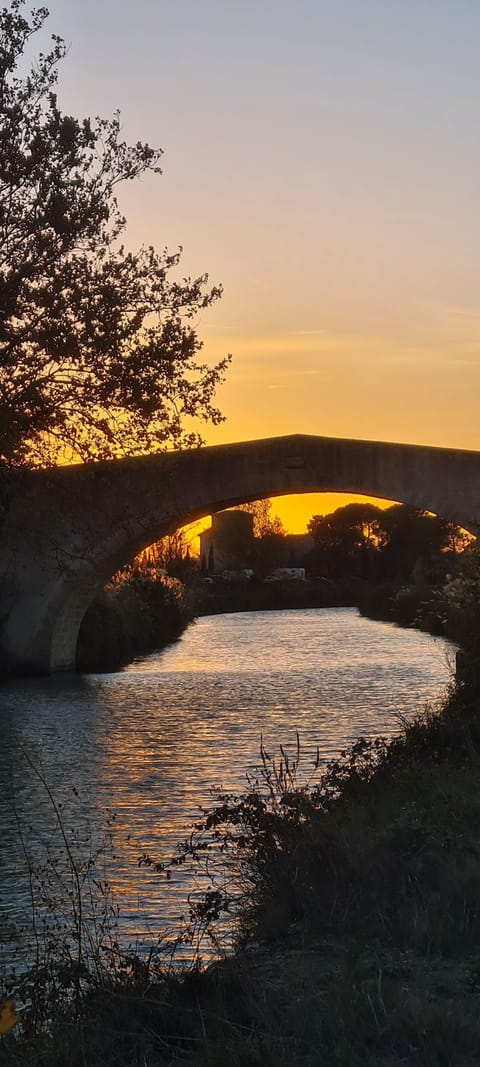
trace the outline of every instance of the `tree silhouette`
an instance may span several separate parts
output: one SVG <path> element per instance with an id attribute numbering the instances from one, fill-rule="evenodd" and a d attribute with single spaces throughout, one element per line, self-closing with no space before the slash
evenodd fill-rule
<path id="1" fill-rule="evenodd" d="M 282 521 L 278 515 L 272 513 L 273 501 L 269 498 L 253 501 L 238 506 L 236 510 L 240 510 L 250 514 L 253 518 L 253 533 L 255 538 L 262 538 L 275 535 L 284 535 L 285 532 Z"/>
<path id="2" fill-rule="evenodd" d="M 220 297 L 220 287 L 207 288 L 207 275 L 179 280 L 172 275 L 181 254 L 142 248 L 134 255 L 120 243 L 126 225 L 116 200 L 117 186 L 149 171 L 158 173 L 161 152 L 139 142 L 131 148 L 121 140 L 120 117 L 80 121 L 59 111 L 55 89 L 58 65 L 66 53 L 61 38 L 53 35 L 51 51 L 40 55 L 25 75 L 24 51 L 49 14 L 43 7 L 24 18 L 22 0 L 14 0 L 0 13 L 0 459 L 11 464 L 46 464 L 62 458 L 102 458 L 200 443 L 192 418 L 218 423 L 223 418 L 213 402 L 216 386 L 222 380 L 229 357 L 212 367 L 198 360 L 201 344 L 191 323 L 194 315 Z"/>
<path id="3" fill-rule="evenodd" d="M 353 502 L 324 516 L 314 515 L 307 526 L 315 541 L 312 558 L 313 564 L 319 572 L 334 578 L 346 575 L 372 579 L 409 580 L 416 567 L 447 564 L 449 556 L 467 543 L 459 528 L 444 519 L 408 505 L 396 504 L 384 510 L 369 502 Z"/>
<path id="4" fill-rule="evenodd" d="M 353 502 L 323 516 L 314 515 L 307 525 L 308 530 L 314 538 L 315 546 L 313 555 L 317 568 L 329 575 L 335 577 L 345 574 L 356 574 L 367 577 L 371 569 L 372 557 L 383 541 L 382 512 L 377 506 L 367 502 Z"/>
<path id="5" fill-rule="evenodd" d="M 396 504 L 385 510 L 382 515 L 382 523 L 385 533 L 385 539 L 382 552 L 384 570 L 387 576 L 393 578 L 409 577 L 417 564 L 427 564 L 451 548 L 455 530 L 459 535 L 459 528 L 450 522 L 437 516 L 404 504 Z"/>

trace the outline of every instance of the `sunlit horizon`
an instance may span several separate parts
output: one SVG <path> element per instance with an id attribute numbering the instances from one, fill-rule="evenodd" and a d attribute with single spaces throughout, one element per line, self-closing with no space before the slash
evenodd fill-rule
<path id="1" fill-rule="evenodd" d="M 63 35 L 69 51 L 59 71 L 59 107 L 79 117 L 120 111 L 123 137 L 163 147 L 162 173 L 118 188 L 119 204 L 127 219 L 126 244 L 133 249 L 143 244 L 174 251 L 182 244 L 181 277 L 208 272 L 211 284 L 223 283 L 224 297 L 192 324 L 204 343 L 203 356 L 211 365 L 231 351 L 234 361 L 216 399 L 227 420 L 217 427 L 202 427 L 208 445 L 295 433 L 480 450 L 480 327 L 478 197 L 480 103 L 477 43 L 480 36 L 480 9 L 465 0 L 453 5 L 380 5 L 375 0 L 337 5 L 311 1 L 269 0 L 232 5 L 186 0 L 181 8 L 140 0 L 135 8 L 105 1 L 51 0 L 46 32 Z M 296 497 L 275 506 L 287 529 L 300 533 L 311 514 L 332 506 Z"/>

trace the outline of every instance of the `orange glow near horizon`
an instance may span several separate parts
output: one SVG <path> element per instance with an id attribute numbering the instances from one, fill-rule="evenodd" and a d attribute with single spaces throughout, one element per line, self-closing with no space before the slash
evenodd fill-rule
<path id="1" fill-rule="evenodd" d="M 370 502 L 381 508 L 390 507 L 396 501 L 374 498 L 369 496 L 337 493 L 323 493 L 319 494 L 301 494 L 272 498 L 272 514 L 280 517 L 287 533 L 305 533 L 308 521 L 315 515 L 322 515 L 329 514 L 338 508 L 352 502 Z"/>
<path id="2" fill-rule="evenodd" d="M 370 502 L 381 508 L 390 507 L 395 501 L 382 499 L 361 495 L 334 493 L 320 493 L 318 494 L 300 494 L 272 497 L 272 517 L 279 516 L 287 533 L 302 534 L 307 532 L 307 523 L 315 515 L 323 515 L 328 514 L 345 505 L 352 502 Z M 207 515 L 202 519 L 189 525 L 184 528 L 186 540 L 193 555 L 198 555 L 198 537 L 202 531 L 208 528 L 211 523 L 211 516 Z"/>
<path id="3" fill-rule="evenodd" d="M 120 108 L 124 138 L 163 147 L 162 176 L 150 174 L 119 186 L 119 205 L 127 220 L 126 247 L 184 248 L 177 278 L 209 274 L 209 285 L 223 285 L 222 300 L 199 311 L 192 324 L 204 344 L 201 359 L 212 365 L 230 352 L 234 360 L 215 400 L 227 420 L 218 426 L 196 426 L 211 445 L 297 433 L 480 450 L 480 303 L 479 296 L 480 244 L 476 238 L 480 142 L 473 133 L 480 123 L 477 42 L 480 31 L 479 4 L 312 4 L 299 5 L 193 3 L 118 5 L 115 14 L 115 48 L 111 48 L 113 6 L 90 0 L 51 0 L 47 32 L 57 32 L 73 45 L 60 71 L 59 104 L 68 115 L 109 114 Z M 280 498 L 273 506 L 288 531 L 301 533 L 314 513 L 327 513 L 353 498 L 326 494 Z"/>

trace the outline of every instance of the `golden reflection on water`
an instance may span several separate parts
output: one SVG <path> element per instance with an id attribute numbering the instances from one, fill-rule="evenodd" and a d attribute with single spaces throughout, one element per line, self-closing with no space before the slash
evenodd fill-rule
<path id="1" fill-rule="evenodd" d="M 318 744 L 323 760 L 332 758 L 358 735 L 390 734 L 399 728 L 399 714 L 412 715 L 427 701 L 438 700 L 451 678 L 451 646 L 441 639 L 361 618 L 353 608 L 225 615 L 200 618 L 175 645 L 114 674 L 7 684 L 0 716 L 0 730 L 11 739 L 10 754 L 0 754 L 0 815 L 12 848 L 15 852 L 16 828 L 6 789 L 15 743 L 20 741 L 41 765 L 54 795 L 62 802 L 68 825 L 88 849 L 88 839 L 98 841 L 113 817 L 115 859 L 105 855 L 105 873 L 121 912 L 122 937 L 143 942 L 176 921 L 192 885 L 181 870 L 169 880 L 137 865 L 143 851 L 160 861 L 170 858 L 198 815 L 199 806 L 210 803 L 212 785 L 232 792 L 245 786 L 245 772 L 259 762 L 260 734 L 269 749 L 294 747 L 296 729 L 300 734 L 306 770 L 312 764 Z M 21 772 L 15 776 L 16 807 L 29 830 L 28 839 L 36 851 L 54 846 L 57 831 L 45 791 Z M 28 900 L 19 852 L 14 863 L 0 865 L 0 900 L 11 900 L 19 913 Z"/>

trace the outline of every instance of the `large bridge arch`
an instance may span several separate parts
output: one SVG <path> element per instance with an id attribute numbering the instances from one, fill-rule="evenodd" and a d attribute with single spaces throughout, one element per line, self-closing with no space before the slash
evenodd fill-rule
<path id="1" fill-rule="evenodd" d="M 295 435 L 157 455 L 60 468 L 24 474 L 2 525 L 0 608 L 0 645 L 2 669 L 13 673 L 45 673 L 74 667 L 76 643 L 81 620 L 98 587 L 143 548 L 179 526 L 208 514 L 249 500 L 279 495 L 330 491 L 356 493 L 401 501 L 436 513 L 475 532 L 480 526 L 480 453 L 410 445 Z"/>

